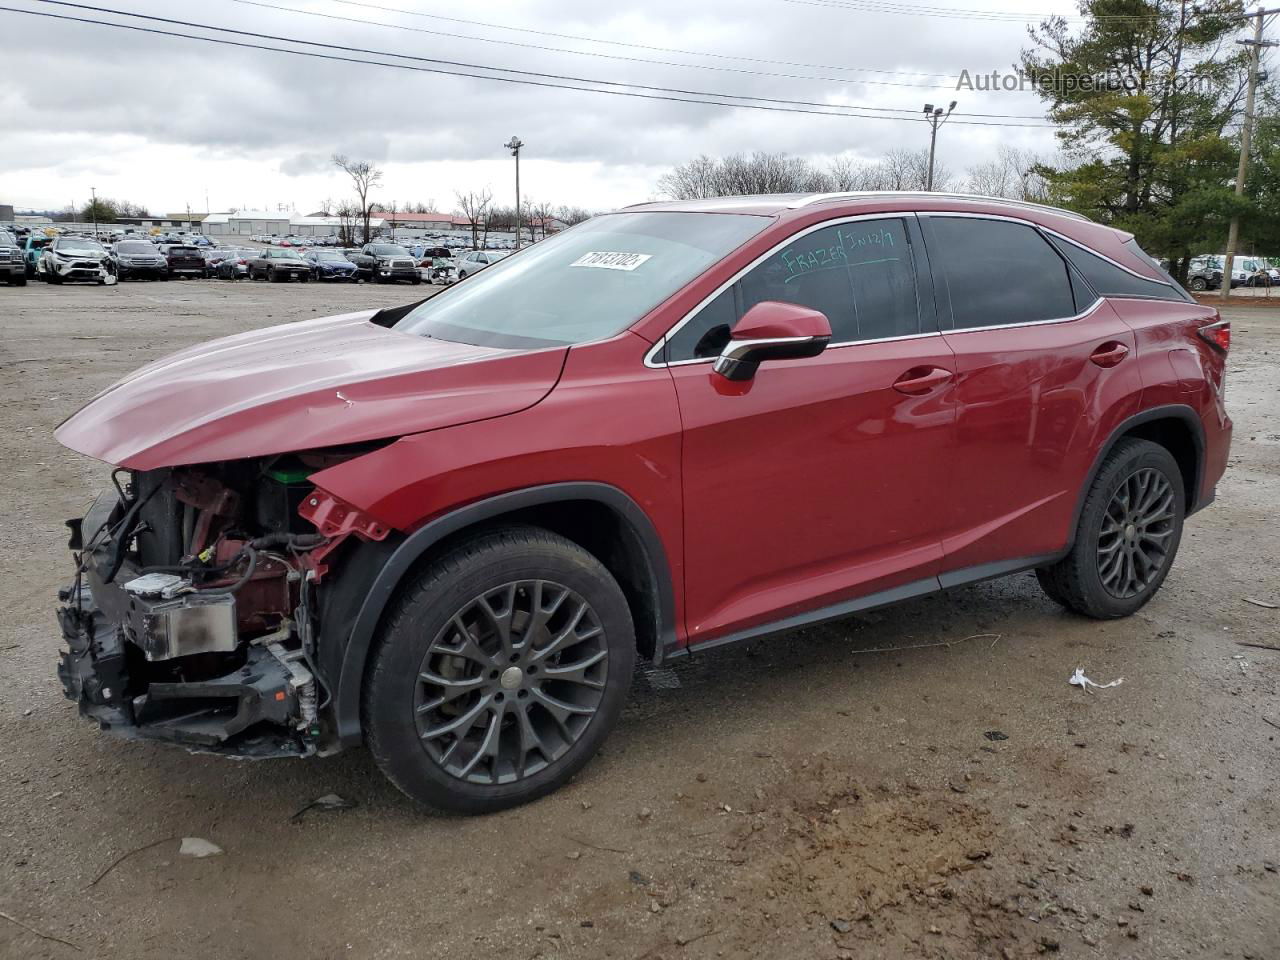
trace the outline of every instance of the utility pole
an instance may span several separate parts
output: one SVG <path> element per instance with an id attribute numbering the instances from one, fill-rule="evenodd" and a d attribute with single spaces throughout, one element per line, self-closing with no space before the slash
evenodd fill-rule
<path id="1" fill-rule="evenodd" d="M 1242 197 L 1245 189 L 1254 116 L 1256 87 L 1258 83 L 1261 51 L 1263 47 L 1277 46 L 1277 42 L 1263 42 L 1262 35 L 1265 16 L 1278 12 L 1280 9 L 1267 10 L 1260 7 L 1255 13 L 1246 15 L 1254 17 L 1254 36 L 1252 41 L 1237 41 L 1250 48 L 1250 62 L 1244 119 L 1241 134 L 1241 146 L 1235 188 L 1235 197 Z M 1228 301 L 1232 284 L 1232 272 L 1239 239 L 1239 216 L 1233 216 L 1230 221 L 1220 298 L 1224 304 Z"/>
<path id="2" fill-rule="evenodd" d="M 957 105 L 957 101 L 951 101 L 945 113 L 941 107 L 936 107 L 932 104 L 926 103 L 923 111 L 931 128 L 931 134 L 926 191 L 933 192 L 936 141 L 938 129 L 949 117 Z"/>
<path id="3" fill-rule="evenodd" d="M 515 215 L 515 246 L 518 251 L 520 247 L 521 231 L 521 204 L 519 162 L 519 151 L 525 145 L 517 136 L 513 135 L 508 143 L 504 144 L 505 148 L 510 149 L 515 160 L 515 184 L 516 192 Z"/>
<path id="4" fill-rule="evenodd" d="M 91 185 L 91 212 L 94 228 L 94 236 L 96 240 L 99 234 L 96 216 L 96 188 Z"/>

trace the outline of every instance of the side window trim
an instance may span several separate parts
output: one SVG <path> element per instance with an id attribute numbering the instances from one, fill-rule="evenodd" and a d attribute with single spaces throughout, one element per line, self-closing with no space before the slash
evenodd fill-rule
<path id="1" fill-rule="evenodd" d="M 1075 315 L 1009 324 L 1000 324 L 983 327 L 970 327 L 956 328 L 949 287 L 944 271 L 939 270 L 933 278 L 939 289 L 935 296 L 939 327 L 942 332 L 966 332 L 1070 322 L 1081 319 L 1095 311 L 1103 298 L 1085 279 L 1058 247 L 1053 238 L 1061 235 L 1030 221 L 1004 215 L 955 212 L 925 212 L 917 214 L 925 240 L 925 247 L 940 245 L 932 227 L 932 221 L 939 218 L 958 219 L 975 219 L 1007 222 L 1030 228 L 1038 234 L 1052 252 L 1061 260 L 1071 282 L 1078 278 L 1095 298 L 1084 306 L 1076 305 Z"/>
<path id="2" fill-rule="evenodd" d="M 666 353 L 670 338 L 727 290 L 737 285 L 750 272 L 770 257 L 802 237 L 822 229 L 843 224 L 876 220 L 897 219 L 903 221 L 913 255 L 917 308 L 922 330 L 918 333 L 891 337 L 833 343 L 826 349 L 831 350 L 867 344 L 939 336 L 941 312 L 935 305 L 934 286 L 929 272 L 927 250 L 920 231 L 919 216 L 915 211 L 883 211 L 835 218 L 813 224 L 801 231 L 788 236 L 761 254 L 716 288 L 667 330 L 645 354 L 644 366 L 654 368 L 714 363 L 714 357 L 667 360 Z M 740 300 L 740 292 L 734 292 L 735 301 Z"/>

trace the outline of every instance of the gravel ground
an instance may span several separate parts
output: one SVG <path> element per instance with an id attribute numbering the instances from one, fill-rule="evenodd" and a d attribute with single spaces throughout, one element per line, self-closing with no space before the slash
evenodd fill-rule
<path id="1" fill-rule="evenodd" d="M 1280 611 L 1244 603 L 1245 596 L 1280 603 L 1275 505 L 1280 495 L 1280 308 L 1237 306 L 1228 394 L 1237 429 L 1233 460 L 1216 505 L 1190 521 L 1178 561 L 1160 596 L 1133 619 L 1103 624 L 1067 615 L 1044 598 L 1026 574 L 685 661 L 638 679 L 625 717 L 600 757 L 570 786 L 532 806 L 475 820 L 426 816 L 384 782 L 363 750 L 312 761 L 236 762 L 107 738 L 79 719 L 55 683 L 54 593 L 70 570 L 62 525 L 106 479 L 102 466 L 58 447 L 51 429 L 87 398 L 137 365 L 198 340 L 272 323 L 408 300 L 428 289 L 197 282 L 89 287 L 0 288 L 0 461 L 10 505 L 0 523 L 0 673 L 7 679 L 0 708 L 0 957 L 241 958 L 531 958 L 890 957 L 1280 957 L 1279 654 L 1238 642 L 1280 643 Z M 1123 686 L 1087 693 L 1066 683 L 1076 666 L 1101 682 L 1124 676 Z M 224 852 L 202 860 L 178 854 L 181 837 L 209 839 Z M 329 792 L 358 802 L 353 810 L 295 812 Z"/>

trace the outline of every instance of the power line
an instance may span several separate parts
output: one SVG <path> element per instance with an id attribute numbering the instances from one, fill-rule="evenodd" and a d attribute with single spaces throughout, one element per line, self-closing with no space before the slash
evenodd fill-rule
<path id="1" fill-rule="evenodd" d="M 575 41 L 650 51 L 772 65 L 823 70 L 846 71 L 854 70 L 893 75 L 912 75 L 948 79 L 952 75 L 907 72 L 865 68 L 853 68 L 824 64 L 819 64 L 681 49 L 600 38 L 593 38 L 538 29 L 467 19 L 393 7 L 357 0 L 332 0 L 343 5 L 421 18 Z"/>
<path id="2" fill-rule="evenodd" d="M 603 53 L 596 51 L 580 51 L 557 47 L 435 30 L 406 25 L 299 9 L 255 0 L 229 0 L 234 3 L 271 10 L 331 20 L 343 23 L 358 24 L 452 38 L 478 41 L 530 49 L 628 62 L 683 68 L 700 69 L 757 76 L 836 83 L 853 83 L 955 90 L 954 84 L 941 85 L 893 83 L 855 78 L 825 77 L 779 73 L 707 64 L 693 64 Z M 1043 114 L 1015 114 L 964 112 L 956 115 L 1005 119 L 1042 119 Z M 856 109 L 895 113 L 915 113 L 905 108 L 889 108 L 863 105 Z"/>
<path id="3" fill-rule="evenodd" d="M 215 26 L 60 0 L 33 0 L 37 2 L 96 13 L 113 15 L 276 42 L 297 44 L 376 57 L 391 57 L 459 69 L 415 68 L 420 71 L 467 76 L 475 78 L 646 98 L 809 113 L 859 118 L 919 121 L 913 116 L 874 115 L 855 112 L 861 108 L 847 105 L 733 94 L 627 83 L 430 58 Z M 1 10 L 107 26 L 215 42 L 232 43 L 215 38 L 176 33 L 93 19 L 58 15 L 1 6 Z M 1020 127 L 1047 127 L 1053 124 L 994 123 L 979 121 L 955 121 L 969 125 Z M 476 70 L 519 75 L 519 77 L 499 77 L 466 72 Z M 409 68 L 408 65 L 365 60 L 357 61 L 376 65 Z M 273 47 L 259 47 L 277 52 L 287 52 L 303 56 L 306 52 Z M 603 90 L 569 84 L 589 84 L 621 88 L 617 90 Z M 744 100 L 748 103 L 724 103 L 725 100 Z M 237 44 L 256 48 L 255 44 Z M 631 91 L 654 91 L 647 94 Z"/>
<path id="4" fill-rule="evenodd" d="M 571 55 L 682 68 L 708 70 L 789 79 L 844 83 L 856 82 L 882 86 L 894 86 L 945 89 L 951 85 L 866 80 L 853 77 L 829 77 L 770 72 L 710 64 L 686 63 L 573 49 L 437 30 L 407 25 L 280 6 L 255 0 L 230 0 L 244 5 L 347 23 L 354 23 L 426 34 Z M 835 68 L 839 70 L 862 70 L 875 73 L 895 74 L 899 71 L 871 70 L 867 68 Z M 941 77 L 946 75 L 918 74 L 902 71 L 901 75 L 930 76 Z"/>

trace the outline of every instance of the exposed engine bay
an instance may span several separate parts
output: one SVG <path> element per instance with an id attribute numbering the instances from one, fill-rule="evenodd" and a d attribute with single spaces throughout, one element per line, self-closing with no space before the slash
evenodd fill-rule
<path id="1" fill-rule="evenodd" d="M 59 619 L 66 642 L 58 672 L 66 694 L 106 730 L 120 735 L 174 741 L 192 749 L 255 757 L 324 753 L 326 734 L 319 716 L 331 696 L 317 663 L 319 597 L 339 547 L 349 538 L 382 540 L 390 531 L 315 487 L 307 480 L 313 472 L 359 454 L 360 449 L 296 454 L 217 464 L 113 473 L 114 488 L 99 496 L 83 519 L 68 521 L 76 567 L 74 582 L 60 593 Z"/>

